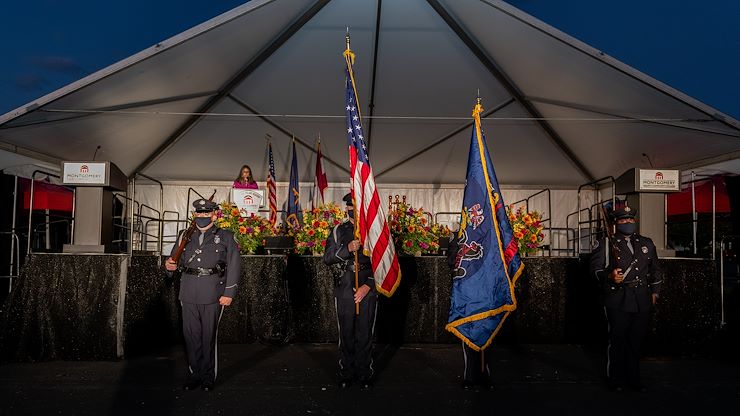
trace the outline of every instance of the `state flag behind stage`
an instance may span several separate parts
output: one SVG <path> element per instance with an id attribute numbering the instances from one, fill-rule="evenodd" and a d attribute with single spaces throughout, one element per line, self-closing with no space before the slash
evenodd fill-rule
<path id="1" fill-rule="evenodd" d="M 286 221 L 291 228 L 296 229 L 301 228 L 302 220 L 302 213 L 300 205 L 300 198 L 297 159 L 295 141 L 293 141 L 292 146 L 293 153 L 290 174 L 290 179 L 288 191 L 288 199 L 286 209 L 287 212 L 286 217 Z"/>
<path id="2" fill-rule="evenodd" d="M 274 227 L 277 220 L 277 209 L 276 186 L 274 163 L 273 154 L 271 145 L 268 141 L 268 168 L 267 181 L 269 213 L 269 222 Z"/>
<path id="3" fill-rule="evenodd" d="M 317 145 L 316 158 L 315 175 L 314 186 L 311 198 L 311 209 L 315 208 L 318 206 L 325 204 L 325 191 L 328 186 L 328 182 L 323 163 L 323 160 L 321 150 L 321 143 L 319 138 Z"/>
<path id="4" fill-rule="evenodd" d="M 513 235 L 481 126 L 480 115 L 483 110 L 479 99 L 473 111 L 474 123 L 469 154 L 460 229 L 457 235 L 459 248 L 456 257 L 449 318 L 446 328 L 476 351 L 487 348 L 497 334 L 506 318 L 517 306 L 513 288 L 524 267 L 518 253 L 518 247 Z"/>
<path id="5" fill-rule="evenodd" d="M 356 232 L 363 247 L 366 255 L 370 256 L 376 288 L 379 292 L 390 297 L 395 291 L 400 283 L 401 275 L 397 255 L 387 222 L 387 218 L 380 200 L 375 184 L 374 177 L 368 156 L 366 143 L 363 134 L 359 103 L 357 99 L 355 80 L 352 65 L 354 61 L 354 54 L 349 47 L 349 39 L 347 39 L 347 48 L 344 54 L 346 62 L 346 104 L 345 109 L 350 165 L 350 181 L 355 210 Z"/>

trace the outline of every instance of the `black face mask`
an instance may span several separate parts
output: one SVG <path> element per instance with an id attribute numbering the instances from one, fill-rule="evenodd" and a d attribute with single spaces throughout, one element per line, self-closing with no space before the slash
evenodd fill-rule
<path id="1" fill-rule="evenodd" d="M 347 212 L 348 218 L 354 220 L 354 209 L 348 209 Z"/>
<path id="2" fill-rule="evenodd" d="M 627 235 L 628 236 L 634 234 L 636 230 L 636 224 L 634 223 L 624 223 L 620 224 L 616 224 L 617 232 L 623 235 Z"/>
<path id="3" fill-rule="evenodd" d="M 210 216 L 208 217 L 196 217 L 195 220 L 196 225 L 201 228 L 204 228 L 210 225 L 212 221 Z"/>

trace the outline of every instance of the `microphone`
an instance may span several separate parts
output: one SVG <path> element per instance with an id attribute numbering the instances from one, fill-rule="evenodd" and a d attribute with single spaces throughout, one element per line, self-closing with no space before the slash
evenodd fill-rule
<path id="1" fill-rule="evenodd" d="M 650 158 L 646 153 L 642 153 L 642 156 L 646 158 L 647 158 L 647 159 L 649 163 L 651 168 L 653 168 L 654 167 L 652 162 Z"/>
<path id="2" fill-rule="evenodd" d="M 101 145 L 98 145 L 96 148 L 96 149 L 93 156 L 92 161 L 95 161 L 96 155 L 98 151 L 101 147 Z"/>

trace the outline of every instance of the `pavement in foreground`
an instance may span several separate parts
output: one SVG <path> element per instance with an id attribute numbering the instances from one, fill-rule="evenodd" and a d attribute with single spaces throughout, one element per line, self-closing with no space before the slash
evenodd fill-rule
<path id="1" fill-rule="evenodd" d="M 182 348 L 175 348 L 162 354 L 111 362 L 78 362 L 8 363 L 0 366 L 0 415 L 99 415 L 103 414 L 212 415 L 457 415 L 532 414 L 545 412 L 549 415 L 622 415 L 702 414 L 738 414 L 740 407 L 740 363 L 707 359 L 675 358 L 647 358 L 642 362 L 643 379 L 650 389 L 648 393 L 610 391 L 604 385 L 602 352 L 573 345 L 496 346 L 493 369 L 496 383 L 494 392 L 461 390 L 462 355 L 460 346 L 436 345 L 375 346 L 376 382 L 373 391 L 362 391 L 355 385 L 343 391 L 335 383 L 337 356 L 335 344 L 294 344 L 282 346 L 248 344 L 219 346 L 219 374 L 215 391 L 181 391 L 180 386 L 186 368 Z"/>

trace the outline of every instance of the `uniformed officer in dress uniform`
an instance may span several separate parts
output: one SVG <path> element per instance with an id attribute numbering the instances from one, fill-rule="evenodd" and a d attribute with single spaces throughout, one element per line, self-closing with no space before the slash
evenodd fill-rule
<path id="1" fill-rule="evenodd" d="M 339 328 L 339 347 L 340 357 L 339 364 L 340 388 L 348 388 L 354 379 L 358 380 L 362 389 L 367 390 L 372 389 L 372 342 L 377 303 L 377 294 L 373 277 L 370 258 L 363 254 L 360 242 L 355 238 L 353 205 L 351 194 L 347 194 L 343 199 L 347 206 L 348 220 L 334 227 L 329 235 L 323 260 L 328 265 L 332 265 L 340 269 L 335 275 L 335 303 Z M 354 257 L 356 251 L 358 253 L 359 265 L 358 288 L 355 291 L 355 266 Z M 356 304 L 359 304 L 359 314 L 356 313 Z"/>
<path id="2" fill-rule="evenodd" d="M 626 385 L 640 392 L 648 391 L 640 379 L 639 364 L 640 350 L 648 328 L 650 308 L 657 303 L 661 281 L 658 275 L 656 247 L 651 239 L 636 233 L 635 210 L 627 206 L 611 212 L 610 216 L 616 229 L 611 243 L 607 240 L 600 242 L 591 255 L 590 270 L 598 279 L 603 289 L 603 299 L 609 326 L 609 340 L 607 370 L 609 387 L 620 392 Z"/>
<path id="3" fill-rule="evenodd" d="M 190 391 L 201 385 L 204 391 L 213 390 L 218 368 L 217 355 L 217 332 L 220 319 L 225 307 L 230 305 L 236 293 L 237 284 L 241 273 L 241 265 L 238 247 L 233 232 L 215 227 L 217 204 L 205 199 L 198 199 L 192 203 L 195 209 L 194 218 L 197 227 L 179 259 L 179 264 L 175 264 L 170 256 L 165 263 L 166 269 L 171 272 L 178 270 L 182 271 L 179 298 L 182 306 L 183 330 L 189 367 L 189 374 L 183 388 Z M 179 244 L 180 239 L 173 248 L 171 257 Z"/>

